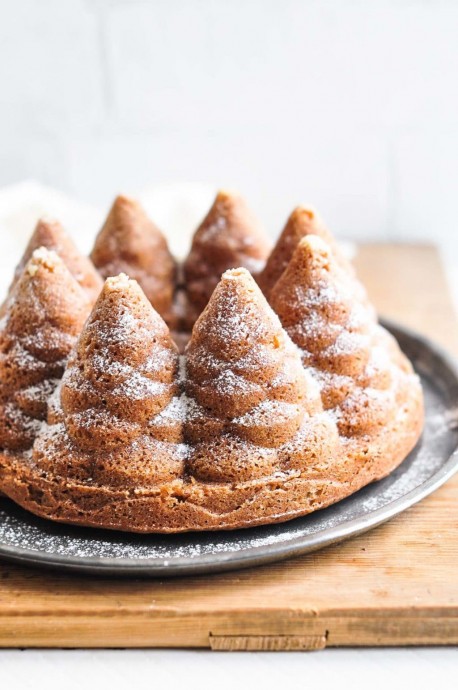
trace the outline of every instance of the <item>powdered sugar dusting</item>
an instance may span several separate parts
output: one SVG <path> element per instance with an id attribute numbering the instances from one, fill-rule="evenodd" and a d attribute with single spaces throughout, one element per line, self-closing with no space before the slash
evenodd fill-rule
<path id="1" fill-rule="evenodd" d="M 441 471 L 458 442 L 456 393 L 451 408 L 448 394 L 452 395 L 453 382 L 439 376 L 436 384 L 427 377 L 422 378 L 426 404 L 426 422 L 422 441 L 398 469 L 385 479 L 370 485 L 344 500 L 324 510 L 290 522 L 234 532 L 194 533 L 170 536 L 153 535 L 144 536 L 63 526 L 38 519 L 16 507 L 10 501 L 0 500 L 0 549 L 23 549 L 41 559 L 53 558 L 76 559 L 77 563 L 91 566 L 95 559 L 101 559 L 115 568 L 130 566 L 140 574 L 140 568 L 150 568 L 149 573 L 167 576 L 179 568 L 183 575 L 188 568 L 201 564 L 204 571 L 223 568 L 231 554 L 245 558 L 248 564 L 289 544 L 294 552 L 315 548 L 318 539 L 322 545 L 328 544 L 327 539 L 335 538 L 335 531 L 352 524 L 352 530 L 344 529 L 347 537 L 365 524 L 376 524 L 391 515 L 393 503 L 405 496 L 407 501 L 396 510 L 400 510 L 411 504 L 408 495 Z"/>
<path id="2" fill-rule="evenodd" d="M 167 407 L 166 407 L 158 414 L 150 420 L 149 424 L 153 426 L 162 425 L 162 424 L 179 422 L 184 423 L 187 417 L 187 412 L 189 404 L 189 400 L 184 392 L 180 397 L 174 397 Z"/>
<path id="3" fill-rule="evenodd" d="M 15 426 L 26 432 L 36 434 L 39 430 L 41 425 L 41 421 L 36 419 L 25 413 L 21 409 L 18 405 L 11 401 L 4 404 L 4 414 L 6 419 Z"/>
<path id="4" fill-rule="evenodd" d="M 325 349 L 325 355 L 333 357 L 337 357 L 340 355 L 352 355 L 361 350 L 367 350 L 370 344 L 370 341 L 368 336 L 364 334 L 352 333 L 346 330 L 342 330 L 333 343 L 329 347 Z"/>
<path id="5" fill-rule="evenodd" d="M 270 420 L 274 420 L 278 423 L 280 420 L 286 423 L 291 419 L 296 417 L 300 414 L 302 407 L 301 405 L 289 403 L 277 400 L 265 400 L 246 414 L 233 419 L 233 423 L 243 426 L 257 426 L 264 424 Z"/>
<path id="6" fill-rule="evenodd" d="M 123 381 L 113 388 L 113 395 L 120 396 L 133 400 L 140 400 L 151 397 L 164 395 L 168 389 L 168 385 L 151 379 L 144 376 L 138 371 L 132 370 L 125 381 Z"/>
<path id="7" fill-rule="evenodd" d="M 35 251 L 24 273 L 19 279 L 3 307 L 5 311 L 0 326 L 0 362 L 5 376 L 2 380 L 0 394 L 3 401 L 4 425 L 12 425 L 11 436 L 2 442 L 7 447 L 13 447 L 18 443 L 26 445 L 31 443 L 41 424 L 47 401 L 57 384 L 57 378 L 64 370 L 68 355 L 76 340 L 75 334 L 81 325 L 59 302 L 55 304 L 46 294 L 47 277 L 37 276 L 38 269 L 43 265 L 51 274 L 62 262 L 55 253 L 42 248 Z M 62 283 L 53 284 L 53 288 L 64 290 L 67 285 L 64 278 Z"/>

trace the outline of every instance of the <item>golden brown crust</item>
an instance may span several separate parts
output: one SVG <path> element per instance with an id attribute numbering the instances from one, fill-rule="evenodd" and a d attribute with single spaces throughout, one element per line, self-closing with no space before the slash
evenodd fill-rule
<path id="1" fill-rule="evenodd" d="M 140 533 L 171 533 L 188 531 L 233 529 L 285 521 L 323 508 L 344 498 L 369 483 L 385 476 L 395 469 L 415 445 L 421 432 L 423 420 L 421 394 L 418 390 L 412 398 L 405 420 L 392 427 L 387 427 L 383 435 L 365 444 L 356 443 L 339 466 L 334 459 L 319 471 L 307 473 L 292 472 L 278 473 L 257 481 L 242 483 L 214 483 L 180 479 L 166 483 L 153 490 L 129 487 L 117 488 L 53 476 L 43 476 L 28 458 L 0 455 L 0 478 L 4 492 L 23 507 L 40 516 L 60 522 Z"/>
<path id="2" fill-rule="evenodd" d="M 105 279 L 125 272 L 130 278 L 137 280 L 156 311 L 161 315 L 171 328 L 175 327 L 175 317 L 173 311 L 173 302 L 176 283 L 176 264 L 169 250 L 165 237 L 147 215 L 139 203 L 125 196 L 118 196 L 115 200 L 105 222 L 96 239 L 91 255 L 91 260 Z"/>

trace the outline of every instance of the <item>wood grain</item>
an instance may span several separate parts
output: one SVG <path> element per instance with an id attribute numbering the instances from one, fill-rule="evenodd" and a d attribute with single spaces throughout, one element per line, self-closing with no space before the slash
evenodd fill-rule
<path id="1" fill-rule="evenodd" d="M 379 528 L 337 546 L 276 565 L 232 573 L 159 581 L 121 581 L 57 574 L 0 564 L 0 646 L 69 647 L 205 647 L 219 650 L 248 649 L 284 650 L 318 649 L 327 646 L 345 646 L 437 644 L 458 644 L 458 476 L 418 505 Z M 356 267 L 381 313 L 421 330 L 458 354 L 457 324 L 438 256 L 431 246 L 364 245 L 359 251 Z"/>
<path id="2" fill-rule="evenodd" d="M 403 245 L 371 244 L 360 246 L 355 262 L 357 273 L 367 287 L 371 298 L 375 303 L 380 314 L 396 319 L 406 325 L 425 333 L 451 351 L 458 353 L 458 324 L 439 254 L 431 245 Z"/>

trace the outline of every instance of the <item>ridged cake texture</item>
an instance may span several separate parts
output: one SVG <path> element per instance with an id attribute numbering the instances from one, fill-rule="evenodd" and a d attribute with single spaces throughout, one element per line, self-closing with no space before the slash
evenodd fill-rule
<path id="1" fill-rule="evenodd" d="M 42 420 L 46 417 L 47 401 L 63 374 L 67 359 L 91 307 L 91 302 L 87 294 L 79 285 L 57 254 L 42 248 L 34 251 L 13 288 L 0 323 L 0 447 L 12 450 L 25 450 L 31 447 Z"/>
<path id="2" fill-rule="evenodd" d="M 151 276 L 158 293 L 146 295 L 138 282 L 123 275 L 108 278 L 86 321 L 92 302 L 57 255 L 41 249 L 33 255 L 6 304 L 0 330 L 0 490 L 34 513 L 57 521 L 136 532 L 174 532 L 238 528 L 286 520 L 325 507 L 392 471 L 407 455 L 420 437 L 423 421 L 423 399 L 419 381 L 395 340 L 380 326 L 361 283 L 314 211 L 300 207 L 292 214 L 262 274 L 267 251 L 261 232 L 238 197 L 221 192 L 196 234 L 183 274 L 184 313 L 174 310 L 173 329 L 194 327 L 181 357 L 163 317 L 170 313 L 170 296 L 177 285 L 165 269 L 165 284 L 158 281 L 157 262 L 164 245 L 143 265 L 135 254 L 156 232 L 133 204 L 119 198 L 99 239 L 101 249 L 111 248 L 113 258 L 143 280 Z M 162 316 L 151 304 L 168 294 Z M 132 255 L 123 253 L 122 247 L 132 247 Z"/>
<path id="3" fill-rule="evenodd" d="M 378 324 L 374 311 L 356 279 L 339 264 L 329 246 L 320 237 L 310 236 L 300 241 L 287 268 L 273 289 L 270 300 L 284 327 L 301 352 L 303 364 L 314 377 L 320 387 L 323 406 L 335 417 L 341 437 L 360 442 L 363 437 L 373 440 L 380 435 L 384 436 L 403 423 L 403 416 L 411 414 L 411 404 L 416 414 L 423 415 L 417 403 L 421 400 L 421 388 L 417 377 L 392 336 Z"/>
<path id="4" fill-rule="evenodd" d="M 191 340 L 186 349 L 186 390 L 191 403 L 187 421 L 187 435 L 194 445 L 190 465 L 198 477 L 214 481 L 244 480 L 272 473 L 281 469 L 277 449 L 296 436 L 305 418 L 322 410 L 317 386 L 301 365 L 299 352 L 290 340 L 253 279 L 246 269 L 234 269 L 224 273 L 207 306 L 194 328 Z"/>
<path id="5" fill-rule="evenodd" d="M 153 308 L 136 281 L 122 275 L 107 280 L 99 298 L 80 336 L 60 386 L 60 405 L 54 401 L 49 420 L 50 425 L 39 438 L 34 448 L 34 460 L 40 468 L 58 473 L 62 477 L 71 472 L 72 476 L 112 486 L 140 486 L 169 480 L 183 472 L 182 424 L 167 423 L 166 411 L 179 396 L 178 373 L 178 354 L 165 323 Z M 163 419 L 156 426 L 155 422 L 162 412 Z"/>

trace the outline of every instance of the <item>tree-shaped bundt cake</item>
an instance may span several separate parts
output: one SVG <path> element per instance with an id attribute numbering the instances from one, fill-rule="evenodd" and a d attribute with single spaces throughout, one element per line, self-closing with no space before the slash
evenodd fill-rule
<path id="1" fill-rule="evenodd" d="M 6 304 L 0 327 L 0 490 L 31 512 L 58 521 L 137 532 L 180 532 L 190 530 L 232 529 L 286 520 L 325 507 L 392 471 L 405 458 L 420 437 L 423 421 L 423 399 L 419 381 L 393 337 L 379 325 L 364 289 L 315 213 L 301 207 L 292 214 L 262 276 L 258 276 L 267 252 L 259 230 L 238 198 L 221 192 L 196 234 L 184 271 L 188 303 L 182 326 L 195 325 L 182 358 L 166 324 L 151 304 L 168 294 L 163 306 L 168 314 L 173 290 L 168 250 L 141 211 L 130 202 L 118 198 L 96 245 L 103 251 L 113 248 L 113 271 L 125 247 L 133 249 L 124 255 L 127 270 L 153 275 L 158 292 L 146 296 L 138 283 L 124 275 L 108 278 L 84 326 L 90 305 L 86 294 L 57 255 L 42 249 L 32 255 Z M 152 255 L 138 256 L 142 244 L 150 249 L 156 243 L 166 260 L 161 275 L 141 261 Z"/>

